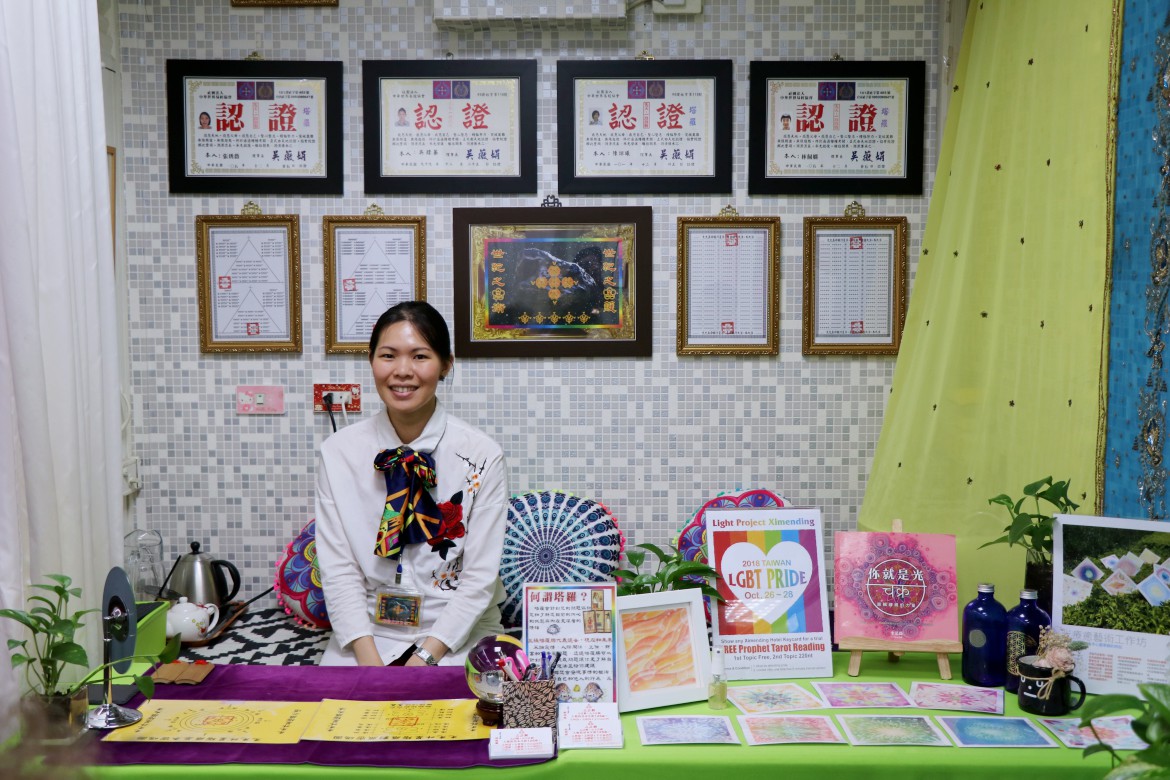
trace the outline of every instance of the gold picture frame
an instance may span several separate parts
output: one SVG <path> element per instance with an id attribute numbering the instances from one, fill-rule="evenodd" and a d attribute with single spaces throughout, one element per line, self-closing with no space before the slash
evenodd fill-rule
<path id="1" fill-rule="evenodd" d="M 779 351 L 779 289 L 780 217 L 748 217 L 720 215 L 716 217 L 679 217 L 677 223 L 677 322 L 676 351 L 678 355 L 777 355 Z"/>
<path id="2" fill-rule="evenodd" d="M 894 355 L 898 353 L 905 320 L 908 240 L 908 219 L 904 217 L 865 217 L 863 210 L 860 216 L 804 217 L 803 246 L 804 257 L 802 354 L 807 355 L 841 354 L 850 355 Z"/>
<path id="3" fill-rule="evenodd" d="M 290 352 L 300 353 L 302 349 L 300 285 L 300 247 L 299 216 L 247 213 L 239 215 L 200 215 L 196 217 L 196 241 L 200 344 L 202 353 Z"/>
<path id="4" fill-rule="evenodd" d="M 378 317 L 389 307 L 404 300 L 426 300 L 426 216 L 390 216 L 382 214 L 367 214 L 359 216 L 324 216 L 323 223 L 326 341 L 326 354 L 364 354 L 368 353 L 370 332 Z"/>
<path id="5" fill-rule="evenodd" d="M 339 0 L 231 0 L 231 7 L 339 7 Z"/>

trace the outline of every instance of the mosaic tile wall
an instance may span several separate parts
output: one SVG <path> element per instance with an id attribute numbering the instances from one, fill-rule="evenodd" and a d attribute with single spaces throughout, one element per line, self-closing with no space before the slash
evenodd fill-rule
<path id="1" fill-rule="evenodd" d="M 821 506 L 830 531 L 853 529 L 880 429 L 895 359 L 887 357 L 801 357 L 802 217 L 840 215 L 849 197 L 747 197 L 748 62 L 757 59 L 906 59 L 927 61 L 926 197 L 861 198 L 870 215 L 908 215 L 912 279 L 937 157 L 938 4 L 932 0 L 708 0 L 699 17 L 654 16 L 648 3 L 630 9 L 626 26 L 595 29 L 583 22 L 435 27 L 432 3 L 343 0 L 337 9 L 233 9 L 227 0 L 121 0 L 119 7 L 123 85 L 130 353 L 135 445 L 144 486 L 132 509 L 136 525 L 161 530 L 171 559 L 192 540 L 237 565 L 245 577 L 241 597 L 258 594 L 271 583 L 273 561 L 312 514 L 316 449 L 331 430 L 326 416 L 311 412 L 312 382 L 362 382 L 367 415 L 379 408 L 363 357 L 325 355 L 321 217 L 361 213 L 374 201 L 390 214 L 426 214 L 429 298 L 450 320 L 452 308 L 451 208 L 466 206 L 533 206 L 556 188 L 555 72 L 558 58 L 627 59 L 646 49 L 661 58 L 727 58 L 735 62 L 734 195 L 706 197 L 565 197 L 565 206 L 652 205 L 654 212 L 653 357 L 648 359 L 462 360 L 441 393 L 453 411 L 494 435 L 508 456 L 512 491 L 558 487 L 608 504 L 631 541 L 668 542 L 708 498 L 732 488 L 769 487 L 801 505 Z M 168 58 L 241 59 L 256 49 L 268 59 L 343 60 L 345 67 L 345 194 L 340 197 L 257 197 L 264 214 L 301 214 L 304 354 L 202 355 L 199 351 L 194 224 L 196 214 L 237 214 L 247 197 L 170 196 L 166 174 L 165 62 Z M 525 197 L 370 197 L 363 194 L 360 64 L 363 59 L 442 58 L 449 52 L 460 58 L 536 58 L 539 63 L 539 194 Z M 744 215 L 780 215 L 782 223 L 780 356 L 765 358 L 675 356 L 676 217 L 713 215 L 730 201 Z M 238 384 L 273 384 L 285 387 L 287 414 L 275 417 L 235 415 L 233 390 Z"/>

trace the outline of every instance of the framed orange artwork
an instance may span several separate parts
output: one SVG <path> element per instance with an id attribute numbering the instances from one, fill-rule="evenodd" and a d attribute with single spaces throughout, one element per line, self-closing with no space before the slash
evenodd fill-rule
<path id="1" fill-rule="evenodd" d="M 618 638 L 617 645 L 618 709 L 623 712 L 702 700 L 706 698 L 710 662 L 702 595 L 698 589 L 683 590 L 621 597 L 617 599 Z"/>

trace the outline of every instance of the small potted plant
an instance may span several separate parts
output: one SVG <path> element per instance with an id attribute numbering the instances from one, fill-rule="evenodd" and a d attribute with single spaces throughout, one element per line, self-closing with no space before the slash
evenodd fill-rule
<path id="1" fill-rule="evenodd" d="M 702 562 L 686 560 L 678 548 L 670 545 L 670 554 L 652 543 L 636 544 L 634 550 L 627 549 L 624 554 L 632 569 L 619 569 L 612 572 L 618 579 L 617 596 L 635 595 L 691 588 L 699 588 L 704 595 L 722 601 L 722 596 L 707 581 L 720 577 L 715 569 Z M 653 553 L 659 563 L 654 571 L 643 573 L 641 567 L 647 557 L 647 552 Z"/>
<path id="2" fill-rule="evenodd" d="M 1093 723 L 1095 719 L 1124 712 L 1137 713 L 1130 725 L 1135 735 L 1148 744 L 1147 748 L 1122 756 L 1098 737 L 1098 743 L 1084 748 L 1084 757 L 1100 752 L 1110 752 L 1114 766 L 1104 780 L 1163 780 L 1170 777 L 1170 683 L 1150 683 L 1137 684 L 1143 698 L 1122 694 L 1096 695 L 1084 708 L 1080 725 L 1090 727 L 1096 733 Z"/>
<path id="3" fill-rule="evenodd" d="M 86 615 L 98 611 L 92 609 L 70 610 L 71 600 L 81 598 L 82 589 L 72 586 L 71 577 L 59 574 L 48 574 L 51 584 L 38 583 L 32 586 L 39 591 L 26 599 L 27 610 L 0 609 L 0 616 L 24 625 L 30 635 L 28 639 L 8 639 L 13 669 L 24 668 L 28 691 L 22 702 L 22 711 L 27 712 L 26 723 L 47 724 L 45 737 L 51 739 L 68 739 L 76 734 L 84 720 L 88 702 L 88 685 L 99 679 L 109 664 L 102 664 L 90 670 L 78 682 L 68 683 L 65 679 L 66 668 L 72 666 L 88 667 L 88 653 L 75 639 Z M 178 657 L 179 643 L 173 640 L 159 655 L 132 656 L 129 660 L 152 662 L 168 662 Z M 148 698 L 153 695 L 154 681 L 149 675 L 116 674 L 119 679 L 132 679 L 137 688 Z"/>
<path id="4" fill-rule="evenodd" d="M 1049 476 L 1024 486 L 1023 497 L 1017 500 L 1004 493 L 989 499 L 988 504 L 1004 506 L 1012 521 L 1004 529 L 1004 535 L 982 545 L 981 548 L 996 544 L 1020 545 L 1026 549 L 1025 588 L 1037 589 L 1039 606 L 1051 615 L 1052 605 L 1053 559 L 1053 515 L 1058 514 L 1069 514 L 1080 507 L 1068 498 L 1069 480 L 1056 482 Z M 1048 506 L 1055 510 L 1045 513 Z"/>

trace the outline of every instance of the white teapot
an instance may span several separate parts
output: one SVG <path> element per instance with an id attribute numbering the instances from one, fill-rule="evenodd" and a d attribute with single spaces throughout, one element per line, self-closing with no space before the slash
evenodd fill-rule
<path id="1" fill-rule="evenodd" d="M 180 597 L 178 603 L 172 605 L 168 613 L 166 634 L 168 638 L 179 635 L 182 641 L 187 642 L 199 641 L 206 638 L 210 628 L 217 624 L 219 617 L 219 608 L 213 604 L 197 604 L 189 603 L 187 597 Z"/>

